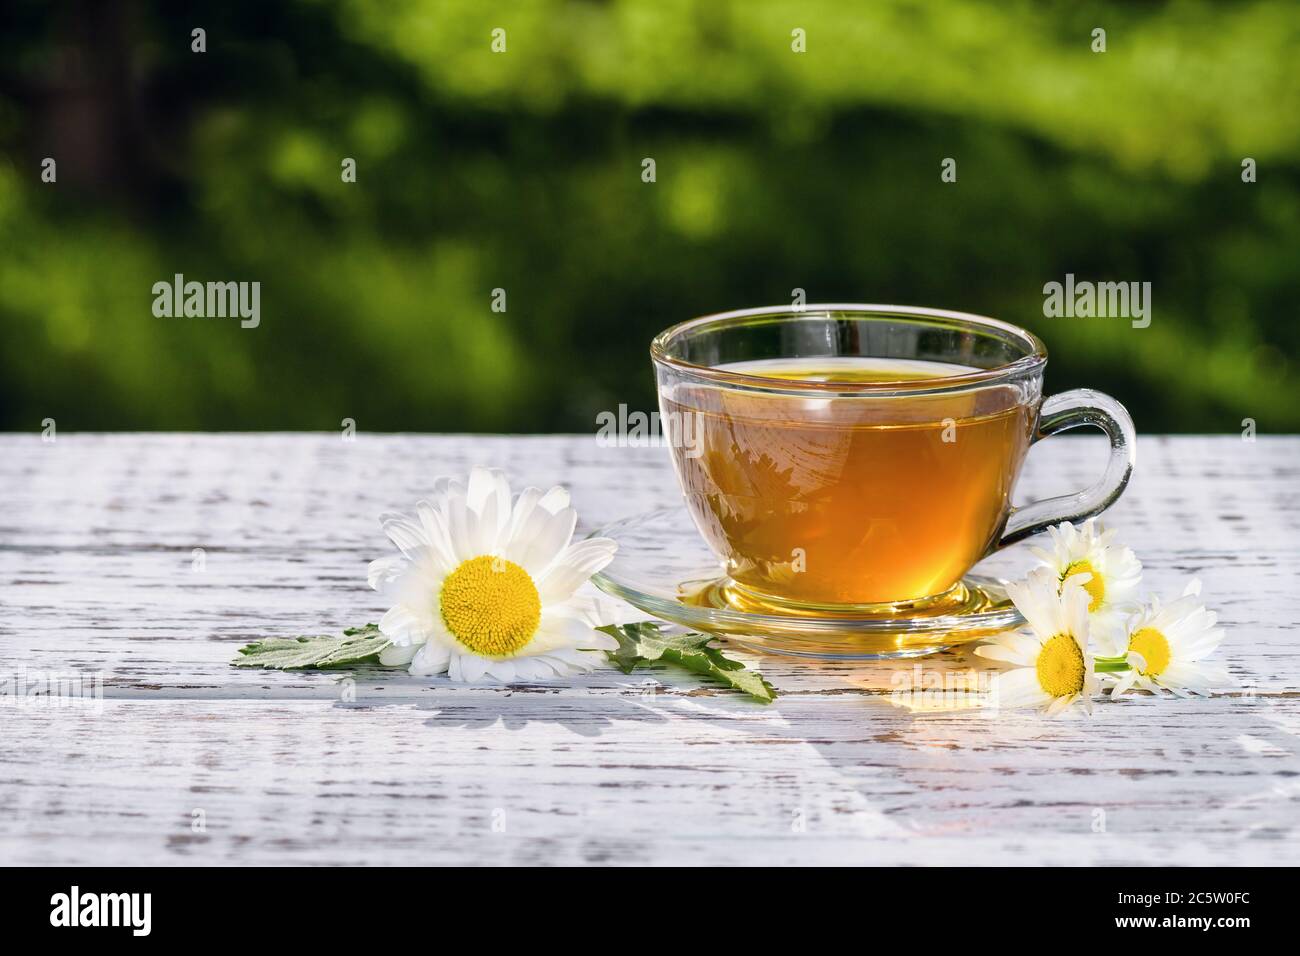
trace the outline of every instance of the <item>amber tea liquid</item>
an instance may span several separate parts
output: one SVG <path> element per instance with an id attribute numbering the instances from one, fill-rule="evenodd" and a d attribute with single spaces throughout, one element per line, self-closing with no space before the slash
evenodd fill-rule
<path id="1" fill-rule="evenodd" d="M 1031 439 L 1036 405 L 1011 384 L 934 395 L 809 397 L 738 390 L 697 382 L 677 383 L 662 396 L 663 412 L 694 416 L 697 451 L 674 448 L 675 463 L 695 522 L 717 552 L 727 556 L 727 573 L 752 597 L 813 606 L 905 603 L 942 596 L 990 549 L 1008 513 L 1010 494 Z M 963 366 L 914 360 L 838 357 L 821 359 L 785 359 L 727 364 L 725 370 L 787 382 L 795 380 L 853 384 L 938 379 L 975 371 Z"/>

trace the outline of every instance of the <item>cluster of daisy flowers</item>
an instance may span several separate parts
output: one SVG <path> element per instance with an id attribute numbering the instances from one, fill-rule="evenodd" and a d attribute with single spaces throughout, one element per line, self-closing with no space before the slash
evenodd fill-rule
<path id="1" fill-rule="evenodd" d="M 1031 549 L 1041 564 L 1022 581 L 1007 585 L 1007 594 L 1026 620 L 1025 628 L 1001 634 L 975 649 L 976 655 L 1014 667 L 993 677 L 988 700 L 998 707 L 1040 706 L 1053 715 L 1076 705 L 1091 711 L 1092 700 L 1104 686 L 1109 686 L 1112 700 L 1136 689 L 1158 695 L 1168 691 L 1178 696 L 1205 695 L 1232 682 L 1224 666 L 1206 660 L 1225 639 L 1216 617 L 1199 601 L 1200 583 L 1193 578 L 1179 598 L 1164 604 L 1155 595 L 1145 604 L 1139 598 L 1142 567 L 1132 550 L 1115 542 L 1115 533 L 1090 519 L 1079 528 L 1067 522 L 1050 529 L 1052 549 Z"/>
<path id="2" fill-rule="evenodd" d="M 465 480 L 439 477 L 429 498 L 418 503 L 414 515 L 392 513 L 381 516 L 382 527 L 401 553 L 370 563 L 368 583 L 391 603 L 378 628 L 391 643 L 380 652 L 381 664 L 407 667 L 412 675 L 448 674 L 453 680 L 539 680 L 586 672 L 606 662 L 605 651 L 618 649 L 618 641 L 596 628 L 624 617 L 614 605 L 583 589 L 614 557 L 617 544 L 608 538 L 573 539 L 577 517 L 564 488 L 528 488 L 514 498 L 503 471 L 478 467 Z M 1225 636 L 1199 598 L 1200 582 L 1193 580 L 1176 601 L 1140 603 L 1141 565 L 1131 550 L 1114 542 L 1115 534 L 1090 519 L 1080 527 L 1065 523 L 1050 529 L 1051 550 L 1032 549 L 1042 565 L 1006 589 L 1027 626 L 999 635 L 974 650 L 978 656 L 1013 666 L 993 677 L 987 702 L 996 707 L 1041 706 L 1054 715 L 1077 704 L 1087 709 L 1104 684 L 1114 699 L 1134 690 L 1180 695 L 1206 694 L 1231 682 L 1225 668 L 1206 661 Z"/>

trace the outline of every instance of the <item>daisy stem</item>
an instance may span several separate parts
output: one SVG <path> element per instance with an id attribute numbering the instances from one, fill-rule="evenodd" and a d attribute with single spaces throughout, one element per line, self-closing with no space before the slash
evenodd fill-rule
<path id="1" fill-rule="evenodd" d="M 1126 656 L 1109 657 L 1101 656 L 1094 656 L 1094 671 L 1098 673 L 1114 673 L 1126 671 L 1131 669 Z"/>

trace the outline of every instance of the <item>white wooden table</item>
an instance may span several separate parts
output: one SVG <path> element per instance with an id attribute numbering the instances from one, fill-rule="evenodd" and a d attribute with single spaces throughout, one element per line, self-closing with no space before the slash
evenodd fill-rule
<path id="1" fill-rule="evenodd" d="M 524 863 L 1300 863 L 1300 438 L 1141 438 L 1135 481 L 1109 517 L 1147 565 L 1147 583 L 1168 592 L 1196 573 L 1229 632 L 1223 653 L 1243 688 L 1214 700 L 1100 702 L 1092 719 L 957 713 L 916 716 L 889 704 L 893 675 L 912 664 L 810 666 L 770 657 L 757 662 L 784 696 L 767 708 L 667 668 L 626 676 L 611 669 L 563 685 L 467 686 L 388 673 L 348 682 L 342 674 L 235 670 L 226 664 L 240 644 L 263 636 L 329 632 L 379 618 L 384 607 L 364 583 L 367 560 L 390 552 L 376 514 L 412 505 L 436 476 L 483 463 L 505 466 L 516 484 L 568 484 L 586 527 L 679 499 L 664 451 L 598 448 L 592 437 L 485 437 L 290 435 L 60 435 L 53 444 L 19 434 L 0 437 L 0 670 L 9 690 L 0 700 L 0 862 L 29 864 Z M 1099 440 L 1062 437 L 1032 451 L 1018 498 L 1079 488 L 1103 467 Z M 81 702 L 15 695 L 50 676 L 85 679 Z M 957 650 L 925 660 L 923 667 L 962 672 L 978 659 Z M 1022 545 L 994 569 L 1027 567 Z"/>

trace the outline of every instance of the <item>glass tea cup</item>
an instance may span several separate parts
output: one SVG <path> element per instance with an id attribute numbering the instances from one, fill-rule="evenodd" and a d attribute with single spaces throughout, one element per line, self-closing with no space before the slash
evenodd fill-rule
<path id="1" fill-rule="evenodd" d="M 1047 350 L 1034 334 L 996 319 L 935 309 L 869 305 L 811 305 L 734 311 L 691 320 L 662 332 L 652 343 L 662 419 L 669 429 L 675 469 L 694 524 L 726 571 L 725 600 L 735 608 L 763 611 L 881 615 L 941 612 L 967 600 L 962 578 L 989 553 L 1062 521 L 1076 521 L 1101 513 L 1121 495 L 1134 465 L 1135 439 L 1132 421 L 1119 401 L 1086 388 L 1041 398 Z M 1044 437 L 1082 425 L 1098 425 L 1110 438 L 1110 456 L 1103 478 L 1086 490 L 1014 508 L 1010 497 L 1030 445 Z"/>

